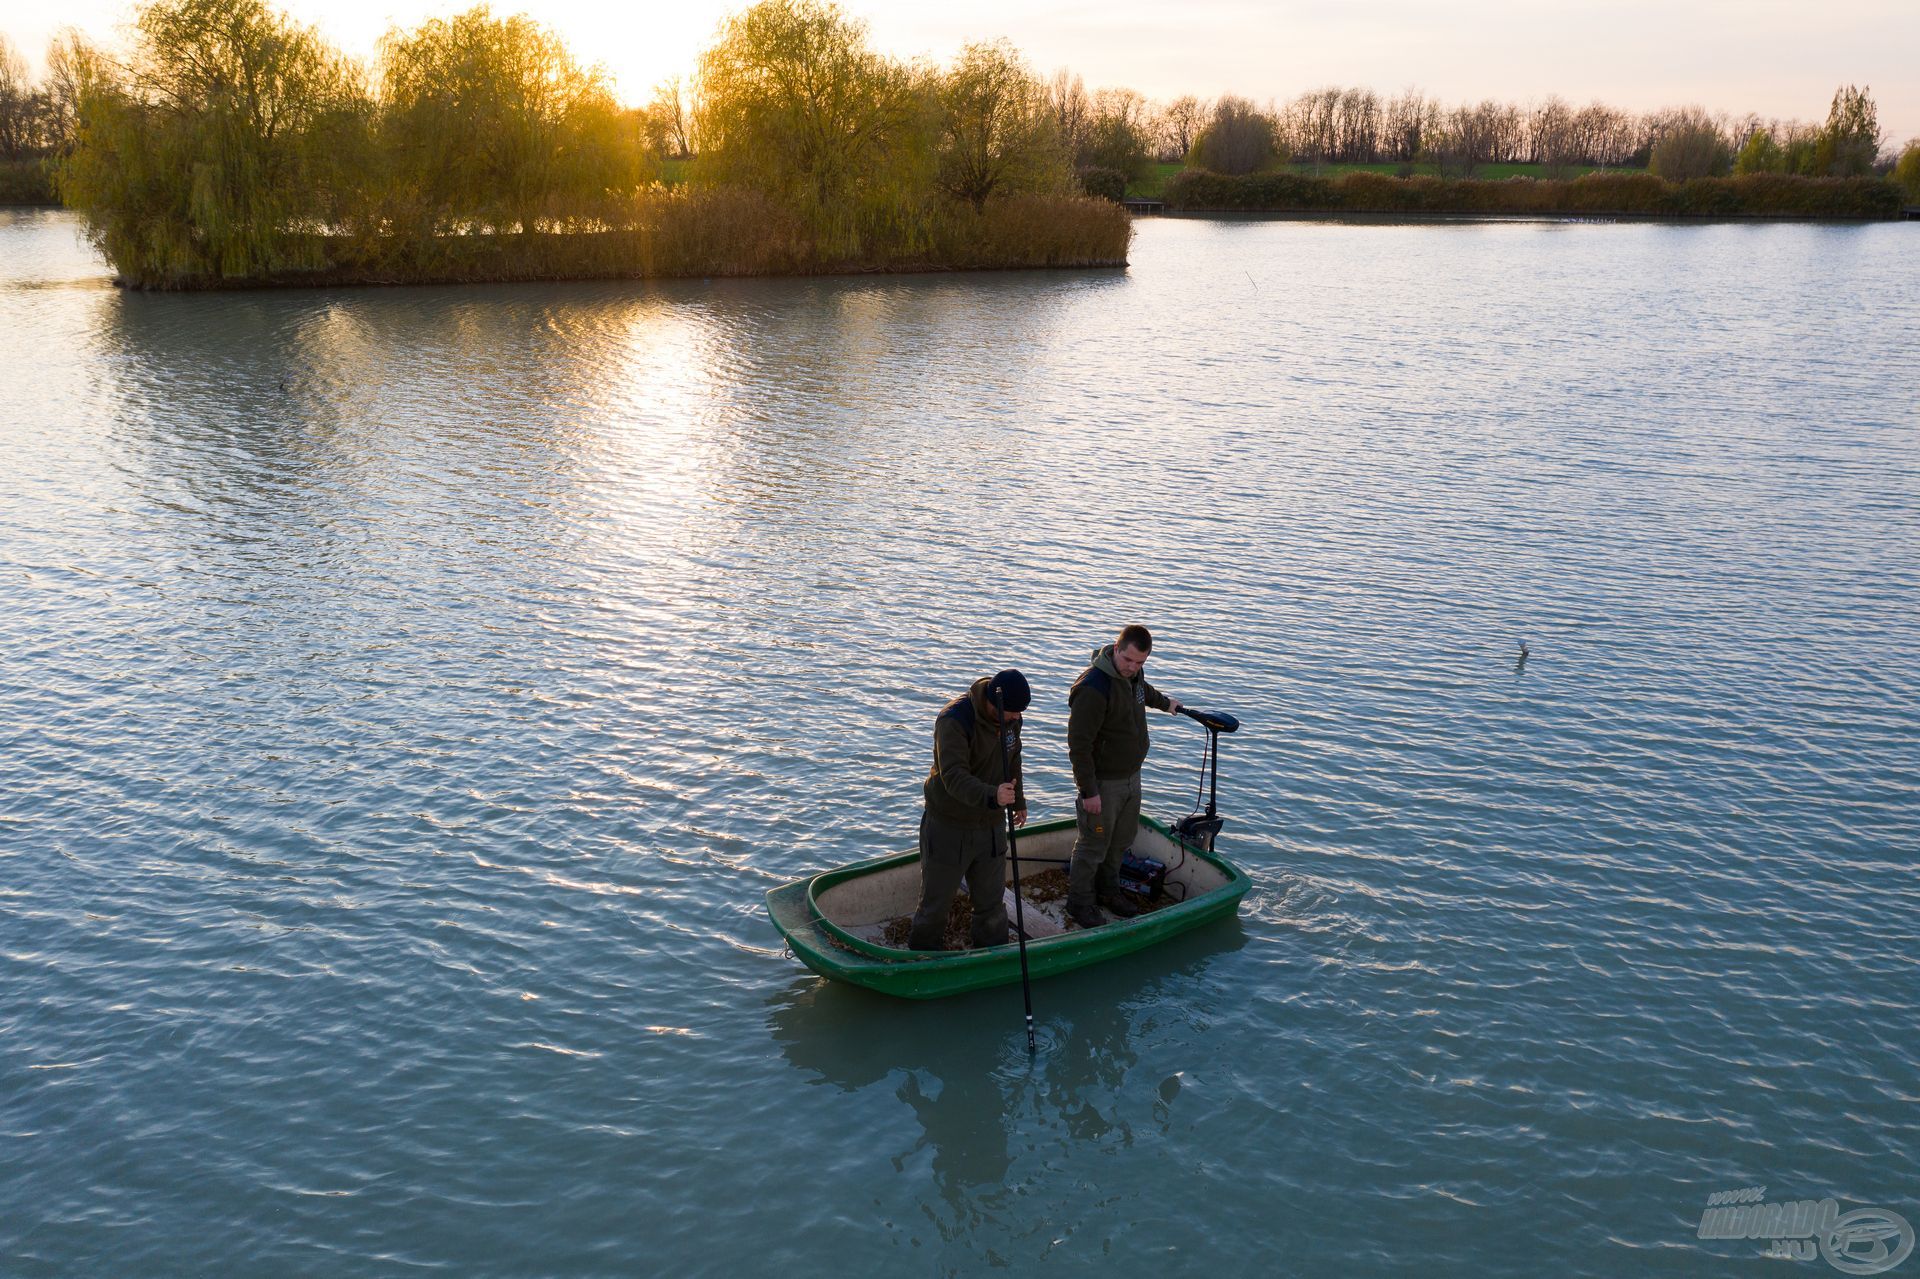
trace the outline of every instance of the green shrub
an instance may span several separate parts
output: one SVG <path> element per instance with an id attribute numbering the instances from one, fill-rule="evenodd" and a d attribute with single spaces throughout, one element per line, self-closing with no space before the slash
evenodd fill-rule
<path id="1" fill-rule="evenodd" d="M 1209 122 L 1190 148 L 1188 160 L 1195 167 L 1227 175 L 1243 175 L 1258 172 L 1272 165 L 1280 153 L 1274 122 L 1247 100 L 1229 95 L 1216 101 Z"/>
<path id="2" fill-rule="evenodd" d="M 1165 188 L 1165 198 L 1171 207 L 1190 210 L 1225 211 L 1253 211 L 1274 210 L 1301 211 L 1336 208 L 1340 206 L 1331 180 L 1281 172 L 1231 176 L 1190 169 L 1173 176 Z"/>
<path id="3" fill-rule="evenodd" d="M 1907 144 L 1901 153 L 1892 171 L 1891 177 L 1904 191 L 1908 200 L 1920 205 L 1920 139 L 1915 139 Z"/>
<path id="4" fill-rule="evenodd" d="M 1655 143 L 1650 152 L 1649 169 L 1655 176 L 1671 181 L 1685 181 L 1698 178 L 1726 176 L 1731 166 L 1731 158 L 1726 141 L 1714 125 L 1703 119 L 1689 119 L 1670 129 Z"/>
<path id="5" fill-rule="evenodd" d="M 33 157 L 13 160 L 0 160 L 0 205 L 56 205 L 60 203 L 54 184 L 53 163 L 50 159 Z"/>
<path id="6" fill-rule="evenodd" d="M 1077 176 L 1080 188 L 1086 195 L 1117 202 L 1125 198 L 1127 177 L 1125 173 L 1117 169 L 1095 166 L 1080 169 Z"/>

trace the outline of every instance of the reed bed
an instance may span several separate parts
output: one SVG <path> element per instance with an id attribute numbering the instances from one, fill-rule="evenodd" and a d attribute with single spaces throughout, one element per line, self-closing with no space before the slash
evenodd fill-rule
<path id="1" fill-rule="evenodd" d="M 1877 177 L 1811 178 L 1767 173 L 1672 182 L 1645 173 L 1593 173 L 1569 180 L 1512 179 L 1496 181 L 1419 176 L 1403 178 L 1361 171 L 1327 179 L 1283 172 L 1232 177 L 1193 170 L 1177 175 L 1167 183 L 1165 198 L 1170 208 L 1183 211 L 1331 212 L 1386 214 L 1625 215 L 1671 217 L 1895 220 L 1901 216 L 1904 195 L 1897 185 Z"/>
<path id="2" fill-rule="evenodd" d="M 981 208 L 944 202 L 925 212 L 919 233 L 868 237 L 857 254 L 826 252 L 802 218 L 780 203 L 749 188 L 655 188 L 636 197 L 622 225 L 502 232 L 481 229 L 459 234 L 409 236 L 380 231 L 287 231 L 272 255 L 283 267 L 237 276 L 178 270 L 143 272 L 122 265 L 118 283 L 136 289 L 177 290 L 371 284 L 405 284 L 789 275 L 871 272 L 1071 268 L 1125 265 L 1133 227 L 1125 211 L 1110 202 L 1078 196 L 1010 196 Z"/>

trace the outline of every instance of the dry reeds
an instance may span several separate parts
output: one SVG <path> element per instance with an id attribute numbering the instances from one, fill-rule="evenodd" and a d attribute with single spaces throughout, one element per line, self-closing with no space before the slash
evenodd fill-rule
<path id="1" fill-rule="evenodd" d="M 1235 177 L 1189 170 L 1170 181 L 1165 196 L 1170 207 L 1185 211 L 1339 212 L 1378 214 L 1606 215 L 1682 217 L 1837 219 L 1892 219 L 1901 216 L 1902 193 L 1895 183 L 1876 178 L 1809 178 L 1776 173 L 1670 182 L 1646 173 L 1592 173 L 1570 180 L 1452 180 L 1423 176 L 1402 178 L 1360 171 L 1329 179 L 1278 172 Z"/>

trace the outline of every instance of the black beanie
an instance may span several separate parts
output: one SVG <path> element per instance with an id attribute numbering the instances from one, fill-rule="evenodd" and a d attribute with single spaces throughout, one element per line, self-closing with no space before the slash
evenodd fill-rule
<path id="1" fill-rule="evenodd" d="M 1003 701 L 1005 712 L 1022 713 L 1029 706 L 1031 699 L 1030 686 L 1025 676 L 1017 669 L 1008 668 L 995 675 L 990 683 L 989 700 L 996 690 Z"/>

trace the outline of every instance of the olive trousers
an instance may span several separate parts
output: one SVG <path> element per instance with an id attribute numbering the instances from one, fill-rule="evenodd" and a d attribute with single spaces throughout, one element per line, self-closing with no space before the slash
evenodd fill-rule
<path id="1" fill-rule="evenodd" d="M 1100 779 L 1097 784 L 1102 808 L 1098 816 L 1087 813 L 1084 807 L 1077 804 L 1078 835 L 1073 849 L 1069 880 L 1068 909 L 1093 907 L 1095 895 L 1108 896 L 1119 893 L 1119 871 L 1125 854 L 1137 836 L 1141 801 L 1140 775 L 1136 773 L 1121 779 Z"/>
<path id="2" fill-rule="evenodd" d="M 971 939 L 974 948 L 1003 944 L 1009 940 L 1008 921 L 1004 903 L 1006 835 L 1004 819 L 992 826 L 967 825 L 951 822 L 923 810 L 919 840 L 922 893 L 910 927 L 909 946 L 916 950 L 941 950 L 951 905 L 961 883 L 966 883 L 973 908 Z"/>

